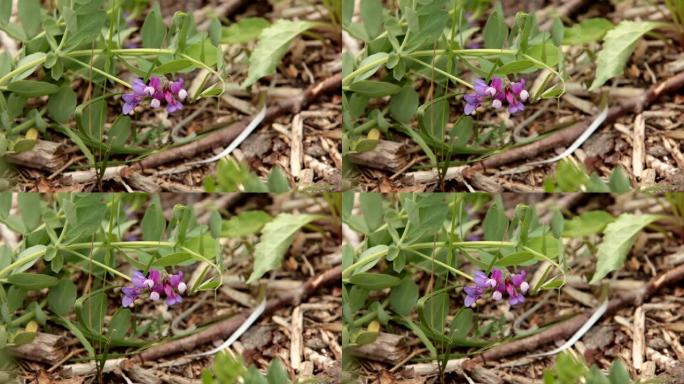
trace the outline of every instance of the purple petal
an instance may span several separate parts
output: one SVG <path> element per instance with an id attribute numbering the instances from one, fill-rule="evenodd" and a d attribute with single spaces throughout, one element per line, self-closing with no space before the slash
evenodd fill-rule
<path id="1" fill-rule="evenodd" d="M 479 297 L 482 293 L 483 291 L 484 290 L 475 286 L 467 286 L 463 288 L 465 289 L 464 290 L 468 296 L 472 296 Z"/>
<path id="2" fill-rule="evenodd" d="M 163 90 L 161 83 L 161 79 L 160 78 L 156 76 L 152 76 L 149 81 L 148 84 L 148 85 L 152 87 L 158 92 L 162 92 Z"/>
<path id="3" fill-rule="evenodd" d="M 161 278 L 160 272 L 156 269 L 150 269 L 149 274 L 149 279 L 153 281 L 155 285 L 155 286 L 159 284 L 160 284 Z"/>
<path id="4" fill-rule="evenodd" d="M 122 99 L 127 103 L 133 104 L 137 105 L 139 103 L 140 99 L 138 96 L 132 93 L 127 93 L 122 96 Z"/>
<path id="5" fill-rule="evenodd" d="M 493 267 L 490 277 L 494 280 L 496 281 L 496 287 L 503 287 L 504 285 L 504 277 L 502 269 L 494 268 Z"/>
<path id="6" fill-rule="evenodd" d="M 483 97 L 488 95 L 487 90 L 488 86 L 486 82 L 479 78 L 476 78 L 474 82 L 474 90 L 476 94 Z"/>
<path id="7" fill-rule="evenodd" d="M 464 303 L 464 306 L 467 307 L 472 307 L 475 302 L 476 302 L 477 298 L 472 297 L 470 296 L 466 296 Z"/>
<path id="8" fill-rule="evenodd" d="M 144 96 L 145 94 L 144 89 L 145 91 L 146 86 L 144 82 L 140 79 L 139 78 L 135 78 L 132 83 L 133 89 L 133 93 L 138 96 Z"/>
<path id="9" fill-rule="evenodd" d="M 132 277 L 132 283 L 135 288 L 144 288 L 145 286 L 145 282 L 146 278 L 140 271 L 136 270 L 133 274 Z"/>
<path id="10" fill-rule="evenodd" d="M 171 91 L 175 94 L 179 94 L 177 93 L 182 89 L 184 84 L 184 80 L 181 78 L 176 81 L 171 83 L 169 87 Z"/>
<path id="11" fill-rule="evenodd" d="M 122 288 L 122 291 L 125 296 L 132 297 L 134 298 L 138 296 L 140 291 L 139 289 L 133 287 L 129 287 L 127 286 Z"/>
<path id="12" fill-rule="evenodd" d="M 521 283 L 525 281 L 524 280 L 526 276 L 526 272 L 524 270 L 520 272 L 521 273 L 511 275 L 511 280 L 514 286 L 516 287 L 520 287 Z"/>
<path id="13" fill-rule="evenodd" d="M 474 281 L 476 286 L 479 287 L 484 288 L 488 288 L 488 280 L 489 280 L 486 274 L 485 274 L 481 271 L 477 270 L 474 274 Z"/>
<path id="14" fill-rule="evenodd" d="M 173 274 L 169 276 L 169 281 L 171 285 L 176 290 L 180 282 L 182 282 L 183 277 L 183 273 L 184 272 L 180 271 L 176 274 Z"/>
<path id="15" fill-rule="evenodd" d="M 127 307 L 131 306 L 135 299 L 125 295 L 122 298 L 122 305 L 123 307 Z"/>
<path id="16" fill-rule="evenodd" d="M 504 91 L 504 83 L 502 78 L 495 76 L 491 79 L 490 86 L 491 87 L 495 89 L 497 94 L 505 92 Z"/>
<path id="17" fill-rule="evenodd" d="M 127 115 L 132 113 L 136 105 L 131 104 L 127 103 L 124 103 L 122 111 L 123 115 Z"/>
<path id="18" fill-rule="evenodd" d="M 522 79 L 518 82 L 512 82 L 510 86 L 511 90 L 515 95 L 519 95 L 524 89 L 525 83 L 525 79 Z"/>

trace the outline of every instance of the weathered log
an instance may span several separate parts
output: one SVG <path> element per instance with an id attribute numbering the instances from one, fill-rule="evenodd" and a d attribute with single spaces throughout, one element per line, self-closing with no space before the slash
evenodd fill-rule
<path id="1" fill-rule="evenodd" d="M 405 145 L 400 143 L 390 141 L 380 140 L 377 145 L 373 150 L 349 155 L 350 161 L 355 164 L 378 169 L 396 172 L 405 167 L 408 162 L 408 157 L 405 149 Z"/>
<path id="2" fill-rule="evenodd" d="M 401 336 L 387 333 L 379 333 L 374 342 L 350 349 L 350 353 L 354 356 L 368 360 L 371 360 L 383 362 L 395 365 L 402 361 L 407 356 L 408 352 L 404 345 L 405 338 Z"/>
<path id="3" fill-rule="evenodd" d="M 37 333 L 32 342 L 14 347 L 10 349 L 10 353 L 17 358 L 45 363 L 51 364 L 55 364 L 64 358 L 66 353 L 62 336 L 45 333 Z"/>
<path id="4" fill-rule="evenodd" d="M 33 148 L 29 151 L 9 155 L 5 157 L 9 162 L 15 165 L 54 172 L 58 170 L 66 164 L 67 160 L 67 156 L 65 156 L 65 147 L 63 144 L 42 140 L 38 140 Z"/>

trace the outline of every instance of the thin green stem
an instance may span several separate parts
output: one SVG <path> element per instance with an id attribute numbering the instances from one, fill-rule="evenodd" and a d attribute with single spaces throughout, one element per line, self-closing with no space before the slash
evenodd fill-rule
<path id="1" fill-rule="evenodd" d="M 104 71 L 103 71 L 96 67 L 88 64 L 76 59 L 69 57 L 65 56 L 65 58 L 97 73 L 107 78 L 128 88 L 132 89 L 132 85 Z"/>
<path id="2" fill-rule="evenodd" d="M 111 273 L 123 278 L 129 281 L 131 281 L 130 277 L 98 261 L 93 258 L 89 258 L 75 251 L 67 249 L 59 248 L 84 260 L 92 263 L 110 272 Z"/>
<path id="3" fill-rule="evenodd" d="M 440 266 L 452 272 L 472 281 L 475 279 L 472 276 L 456 268 L 449 266 L 449 265 L 438 260 L 427 256 L 415 250 L 402 247 L 402 249 L 419 256 Z"/>
<path id="4" fill-rule="evenodd" d="M 8 73 L 4 76 L 0 78 L 0 85 L 4 83 L 8 80 L 19 74 L 29 70 L 32 68 L 45 62 L 46 58 L 45 56 L 25 64 Z"/>
<path id="5" fill-rule="evenodd" d="M 409 56 L 401 56 L 403 57 L 428 68 L 445 76 L 452 80 L 469 88 L 472 89 L 475 87 L 473 85 L 443 70 L 432 65 L 419 60 Z"/>
<path id="6" fill-rule="evenodd" d="M 108 242 L 110 243 L 101 242 L 79 243 L 66 245 L 59 247 L 64 250 L 71 250 L 100 247 L 104 245 L 109 245 L 116 248 L 126 249 L 143 248 L 176 248 L 176 243 L 172 242 L 156 241 L 134 241 L 132 242 Z M 43 248 L 25 256 L 4 268 L 0 272 L 0 279 L 14 269 L 45 255 L 47 248 Z M 188 253 L 194 257 L 203 261 L 212 266 L 215 270 L 219 271 L 219 268 L 207 258 L 186 247 L 177 248 Z"/>
<path id="7" fill-rule="evenodd" d="M 476 249 L 480 248 L 503 247 L 513 247 L 518 244 L 514 242 L 496 241 L 477 241 L 453 242 L 443 241 L 441 242 L 417 243 L 404 246 L 402 248 L 409 250 L 425 248 L 434 248 L 447 246 L 449 244 L 454 247 L 467 248 L 472 248 Z M 389 249 L 384 249 L 371 254 L 359 260 L 343 270 L 342 275 L 343 278 L 347 277 L 350 273 L 358 267 L 377 260 L 386 255 Z"/>

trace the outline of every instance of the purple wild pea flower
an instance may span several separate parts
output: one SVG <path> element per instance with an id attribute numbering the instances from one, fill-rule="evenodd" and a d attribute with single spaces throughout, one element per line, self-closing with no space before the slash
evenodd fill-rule
<path id="1" fill-rule="evenodd" d="M 506 290 L 509 295 L 508 303 L 512 306 L 523 303 L 525 300 L 523 295 L 519 292 L 517 290 L 514 285 L 510 282 L 506 282 Z"/>
<path id="2" fill-rule="evenodd" d="M 183 272 L 179 271 L 178 273 L 162 277 L 162 273 L 155 269 L 151 269 L 146 277 L 141 271 L 134 271 L 131 280 L 131 286 L 122 287 L 122 306 L 127 307 L 132 306 L 136 299 L 144 293 L 149 293 L 150 300 L 157 301 L 161 299 L 162 295 L 166 295 L 166 303 L 170 306 L 182 302 L 181 295 L 187 290 L 187 286 L 183 281 Z"/>
<path id="3" fill-rule="evenodd" d="M 471 115 L 485 100 L 491 100 L 491 106 L 497 110 L 503 108 L 504 102 L 508 102 L 508 112 L 512 114 L 525 110 L 523 102 L 529 99 L 529 93 L 524 88 L 526 80 L 522 79 L 518 82 L 512 82 L 506 86 L 502 78 L 494 76 L 488 84 L 481 79 L 475 79 L 474 84 L 474 92 L 465 95 L 464 98 L 466 102 L 464 109 L 464 114 Z"/>
<path id="4" fill-rule="evenodd" d="M 465 307 L 472 307 L 475 303 L 481 296 L 483 294 L 484 290 L 476 286 L 467 286 L 463 288 L 466 293 L 466 297 L 464 303 Z"/>
<path id="5" fill-rule="evenodd" d="M 475 94 L 467 94 L 463 96 L 466 101 L 466 104 L 464 110 L 465 115 L 471 115 L 480 105 L 482 98 L 482 97 Z"/>
<path id="6" fill-rule="evenodd" d="M 123 294 L 122 301 L 122 306 L 124 307 L 128 307 L 132 305 L 133 303 L 138 297 L 140 293 L 140 289 L 132 287 L 123 287 L 122 290 Z"/>
<path id="7" fill-rule="evenodd" d="M 524 280 L 526 275 L 525 271 L 506 277 L 503 271 L 494 267 L 489 276 L 478 270 L 474 274 L 474 284 L 463 287 L 466 294 L 463 306 L 472 307 L 487 291 L 492 290 L 492 300 L 497 301 L 501 301 L 506 293 L 508 296 L 508 303 L 512 306 L 525 302 L 524 294 L 528 291 L 529 287 L 528 283 Z"/>
<path id="8" fill-rule="evenodd" d="M 123 114 L 132 114 L 137 106 L 143 103 L 144 101 L 149 100 L 149 106 L 154 109 L 160 108 L 165 102 L 168 113 L 172 113 L 182 109 L 183 107 L 182 101 L 186 99 L 188 95 L 187 90 L 183 88 L 184 83 L 183 78 L 170 83 L 166 78 L 161 78 L 157 76 L 152 76 L 146 84 L 139 79 L 134 79 L 132 86 L 134 92 L 127 93 L 122 97 L 124 101 L 123 110 Z"/>

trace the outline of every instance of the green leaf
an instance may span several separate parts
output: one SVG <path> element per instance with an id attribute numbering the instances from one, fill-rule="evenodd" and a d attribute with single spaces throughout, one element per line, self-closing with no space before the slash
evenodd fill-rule
<path id="1" fill-rule="evenodd" d="M 397 277 L 385 274 L 377 273 L 370 273 L 367 272 L 363 273 L 357 273 L 349 278 L 349 283 L 356 285 L 369 290 L 379 290 L 394 287 L 400 284 L 401 280 Z"/>
<path id="2" fill-rule="evenodd" d="M 593 365 L 585 378 L 587 384 L 611 384 L 609 380 L 601 371 L 596 365 Z"/>
<path id="3" fill-rule="evenodd" d="M 7 279 L 8 283 L 15 285 L 15 286 L 29 290 L 37 290 L 54 286 L 60 281 L 55 277 L 51 276 L 42 274 L 26 273 L 16 273 L 11 275 Z"/>
<path id="4" fill-rule="evenodd" d="M 209 36 L 211 41 L 214 46 L 218 46 L 220 42 L 221 36 L 221 24 L 218 18 L 219 17 L 213 16 L 211 19 L 209 31 Z"/>
<path id="5" fill-rule="evenodd" d="M 648 32 L 662 25 L 656 22 L 636 22 L 624 20 L 613 29 L 607 32 L 604 40 L 603 47 L 597 55 L 596 70 L 596 76 L 588 91 L 596 91 L 610 79 L 623 73 L 626 64 L 633 52 L 639 39 Z"/>
<path id="6" fill-rule="evenodd" d="M 48 103 L 48 113 L 51 118 L 57 122 L 62 123 L 66 123 L 72 116 L 75 110 L 77 102 L 77 95 L 71 88 L 67 82 L 59 88 L 58 92 L 50 97 Z"/>
<path id="7" fill-rule="evenodd" d="M 421 106 L 418 113 L 420 125 L 423 131 L 427 133 L 429 136 L 438 141 L 442 141 L 449 117 L 449 102 L 445 99 L 433 102 L 426 106 Z M 461 119 L 454 125 L 458 126 L 462 119 Z M 422 111 L 423 107 L 426 110 Z"/>
<path id="8" fill-rule="evenodd" d="M 222 226 L 222 219 L 221 215 L 218 210 L 213 210 L 210 215 L 209 226 L 210 232 L 213 238 L 218 238 L 221 236 Z"/>
<path id="9" fill-rule="evenodd" d="M 6 26 L 8 23 L 12 13 L 12 5 L 13 1 L 4 1 L 0 2 L 0 26 Z"/>
<path id="10" fill-rule="evenodd" d="M 611 192 L 620 194 L 629 192 L 632 190 L 630 181 L 628 176 L 622 166 L 618 165 L 613 171 L 610 176 L 608 184 Z"/>
<path id="11" fill-rule="evenodd" d="M 183 264 L 193 260 L 193 256 L 186 252 L 178 252 L 163 256 L 157 259 L 153 263 L 154 265 L 161 268 L 166 267 L 174 266 Z"/>
<path id="12" fill-rule="evenodd" d="M 23 67 L 23 66 L 33 64 L 25 71 L 16 75 L 13 79 L 15 81 L 23 79 L 29 76 L 38 69 L 41 65 L 36 64 L 43 60 L 47 55 L 43 52 L 37 52 L 31 54 L 24 57 L 16 63 L 16 68 Z"/>
<path id="13" fill-rule="evenodd" d="M 23 251 L 17 256 L 17 260 L 22 259 L 31 255 L 35 255 L 41 253 L 46 249 L 46 245 L 39 244 L 28 248 Z M 28 269 L 36 263 L 40 258 L 33 258 L 33 260 L 22 265 L 14 267 L 14 273 L 22 272 Z M 20 195 L 22 194 L 17 194 Z"/>
<path id="14" fill-rule="evenodd" d="M 523 251 L 519 252 L 516 252 L 505 256 L 499 259 L 494 263 L 496 266 L 503 267 L 514 266 L 523 264 L 535 259 L 535 256 L 528 252 Z"/>
<path id="15" fill-rule="evenodd" d="M 11 71 L 12 67 L 12 59 L 8 52 L 3 52 L 1 53 L 0 54 L 0 76 L 4 76 Z"/>
<path id="16" fill-rule="evenodd" d="M 143 239 L 147 240 L 160 241 L 166 226 L 166 220 L 163 215 L 158 194 L 152 200 L 148 207 L 141 223 L 143 234 Z"/>
<path id="17" fill-rule="evenodd" d="M 114 339 L 123 339 L 131 327 L 131 319 L 132 315 L 130 310 L 126 308 L 123 308 L 118 310 L 111 320 L 109 324 L 109 336 Z"/>
<path id="18" fill-rule="evenodd" d="M 592 43 L 600 40 L 605 34 L 609 30 L 614 26 L 610 21 L 604 18 L 592 18 L 583 20 L 579 23 L 565 29 L 562 42 L 565 45 L 570 45 Z"/>
<path id="19" fill-rule="evenodd" d="M 559 238 L 562 236 L 564 229 L 564 221 L 563 216 L 559 209 L 554 209 L 552 214 L 551 223 L 551 229 L 554 237 Z"/>
<path id="20" fill-rule="evenodd" d="M 486 48 L 503 48 L 505 42 L 508 35 L 508 28 L 500 11 L 500 8 L 496 8 L 489 17 L 485 25 L 483 32 Z"/>
<path id="21" fill-rule="evenodd" d="M 29 39 L 35 36 L 39 32 L 41 21 L 41 5 L 39 0 L 22 0 L 17 2 L 18 4 L 18 14 L 22 24 L 23 29 Z"/>
<path id="22" fill-rule="evenodd" d="M 222 29 L 221 39 L 221 43 L 228 44 L 237 44 L 249 42 L 257 39 L 264 29 L 270 25 L 269 21 L 263 18 L 257 17 L 241 18 L 239 21 L 229 26 Z"/>
<path id="23" fill-rule="evenodd" d="M 108 133 L 109 143 L 113 146 L 122 146 L 127 141 L 131 134 L 131 121 L 130 117 L 126 116 L 119 116 L 112 125 Z"/>
<path id="24" fill-rule="evenodd" d="M 389 60 L 387 59 L 389 55 L 385 52 L 378 52 L 367 57 L 360 62 L 358 68 L 361 71 L 353 78 L 357 81 L 368 79 L 370 77 L 374 74 L 382 67 L 383 63 L 387 63 Z"/>
<path id="25" fill-rule="evenodd" d="M 178 60 L 173 60 L 160 65 L 154 68 L 152 72 L 159 74 L 175 73 L 191 67 L 194 65 L 191 61 L 184 59 L 180 59 Z"/>
<path id="26" fill-rule="evenodd" d="M 622 214 L 613 222 L 607 225 L 602 243 L 598 247 L 596 270 L 591 280 L 590 284 L 594 284 L 598 282 L 609 273 L 618 269 L 623 265 L 630 250 L 638 234 L 643 228 L 657 220 L 660 216 L 652 215 L 644 215 Z"/>
<path id="27" fill-rule="evenodd" d="M 143 24 L 141 32 L 143 43 L 143 47 L 148 48 L 160 48 L 164 40 L 166 32 L 166 28 L 163 22 L 158 2 L 157 4 L 156 1 L 150 12 L 147 16 Z"/>
<path id="28" fill-rule="evenodd" d="M 290 382 L 288 375 L 282 364 L 279 359 L 275 358 L 271 363 L 268 370 L 267 375 L 268 384 L 289 384 Z"/>
<path id="29" fill-rule="evenodd" d="M 360 208 L 370 234 L 382 225 L 384 213 L 383 204 L 383 195 L 378 193 L 368 192 L 370 193 L 364 193 L 359 195 Z"/>
<path id="30" fill-rule="evenodd" d="M 18 194 L 18 205 L 25 228 L 30 232 L 31 231 L 38 227 L 41 221 L 42 214 L 41 209 L 41 197 L 39 193 L 30 192 L 28 193 L 22 193 Z"/>
<path id="31" fill-rule="evenodd" d="M 398 314 L 403 316 L 407 316 L 412 312 L 416 305 L 419 294 L 419 288 L 410 277 L 405 277 L 400 284 L 392 288 L 389 298 L 391 308 Z"/>
<path id="32" fill-rule="evenodd" d="M 616 359 L 611 366 L 608 377 L 611 384 L 627 384 L 631 383 L 631 379 L 628 371 L 620 359 Z"/>
<path id="33" fill-rule="evenodd" d="M 582 213 L 578 216 L 576 216 L 564 223 L 563 237 L 578 238 L 599 233 L 609 224 L 615 220 L 615 217 L 604 211 L 588 211 Z"/>
<path id="34" fill-rule="evenodd" d="M 299 35 L 316 25 L 315 23 L 306 21 L 292 21 L 280 19 L 270 26 L 262 31 L 256 47 L 250 57 L 248 75 L 241 87 L 246 87 L 253 84 L 262 77 L 274 74 L 277 65 L 288 50 L 292 41 Z"/>
<path id="35" fill-rule="evenodd" d="M 8 217 L 12 204 L 13 195 L 12 192 L 0 192 L 0 219 L 5 219 Z"/>
<path id="36" fill-rule="evenodd" d="M 9 85 L 8 83 L 7 89 L 12 92 L 29 97 L 41 96 L 55 93 L 59 91 L 59 87 L 54 84 L 40 81 L 30 80 L 19 80 L 11 82 Z"/>
<path id="37" fill-rule="evenodd" d="M 70 280 L 66 279 L 62 279 L 50 291 L 48 295 L 48 306 L 56 315 L 65 316 L 72 310 L 77 294 L 77 289 L 75 284 Z"/>
<path id="38" fill-rule="evenodd" d="M 13 312 L 23 307 L 23 304 L 27 293 L 25 289 L 20 288 L 16 286 L 11 286 L 8 290 L 7 305 L 10 312 Z"/>
<path id="39" fill-rule="evenodd" d="M 104 11 L 99 11 L 95 12 L 90 12 L 86 14 L 78 14 L 76 17 L 77 32 L 71 30 L 68 35 L 65 45 L 68 49 L 73 48 L 84 42 L 92 42 L 97 40 L 101 33 L 107 19 L 107 13 Z"/>
<path id="40" fill-rule="evenodd" d="M 263 226 L 272 220 L 272 217 L 263 211 L 245 211 L 236 216 L 230 218 L 230 219 L 223 221 L 221 232 L 221 236 L 224 237 L 234 238 L 256 234 L 261 230 Z"/>
<path id="41" fill-rule="evenodd" d="M 522 72 L 535 67 L 535 64 L 529 60 L 525 59 L 523 60 L 518 60 L 510 62 L 499 67 L 495 71 L 495 73 L 502 76 L 510 74 L 514 74 Z"/>
<path id="42" fill-rule="evenodd" d="M 358 81 L 353 83 L 349 86 L 349 90 L 372 97 L 382 97 L 399 93 L 403 89 L 399 86 L 391 83 L 378 81 L 366 80 Z"/>
<path id="43" fill-rule="evenodd" d="M 553 40 L 554 45 L 559 46 L 560 46 L 563 40 L 564 32 L 564 27 L 559 17 L 554 17 L 551 32 L 552 42 Z"/>
<path id="44" fill-rule="evenodd" d="M 490 206 L 483 222 L 484 239 L 488 241 L 500 241 L 504 239 L 509 223 L 509 221 L 505 214 L 502 200 L 500 195 L 496 195 L 494 202 Z"/>
<path id="45" fill-rule="evenodd" d="M 187 55 L 203 63 L 208 66 L 214 66 L 217 62 L 217 53 L 219 49 L 213 45 L 211 43 L 209 40 L 203 40 L 202 42 L 190 45 L 186 51 Z"/>
<path id="46" fill-rule="evenodd" d="M 379 0 L 364 0 L 360 2 L 360 11 L 366 33 L 371 40 L 378 36 L 381 33 L 383 20 L 383 3 Z"/>
<path id="47" fill-rule="evenodd" d="M 267 180 L 267 184 L 269 192 L 277 193 L 281 193 L 286 192 L 291 190 L 287 176 L 285 174 L 279 166 L 276 166 L 271 169 Z"/>
<path id="48" fill-rule="evenodd" d="M 472 310 L 468 308 L 464 308 L 459 311 L 452 321 L 450 332 L 450 338 L 453 340 L 464 339 L 469 333 L 473 326 L 473 314 Z"/>
<path id="49" fill-rule="evenodd" d="M 266 224 L 263 229 L 261 238 L 259 242 L 255 247 L 255 256 L 254 269 L 247 282 L 248 284 L 256 281 L 260 278 L 267 272 L 280 266 L 285 254 L 290 246 L 297 232 L 304 226 L 314 220 L 317 216 L 302 214 L 291 214 L 281 213 L 274 220 Z"/>
<path id="50" fill-rule="evenodd" d="M 390 115 L 397 121 L 406 123 L 409 122 L 416 112 L 419 104 L 419 95 L 411 86 L 403 87 L 400 92 L 392 96 L 389 106 L 390 110 Z"/>

